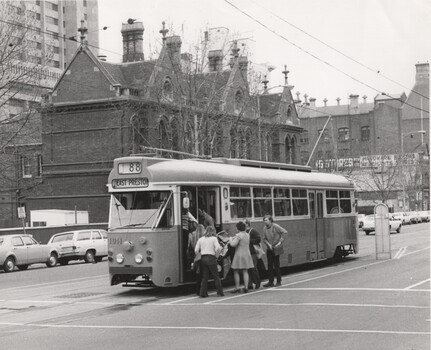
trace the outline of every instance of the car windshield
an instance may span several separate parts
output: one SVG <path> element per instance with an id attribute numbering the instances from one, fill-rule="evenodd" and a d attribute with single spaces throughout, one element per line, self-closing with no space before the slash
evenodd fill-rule
<path id="1" fill-rule="evenodd" d="M 173 203 L 171 191 L 142 191 L 138 192 L 128 192 L 114 193 L 111 197 L 111 203 L 110 228 L 127 227 L 143 227 L 147 228 L 164 227 L 169 227 L 173 226 Z"/>

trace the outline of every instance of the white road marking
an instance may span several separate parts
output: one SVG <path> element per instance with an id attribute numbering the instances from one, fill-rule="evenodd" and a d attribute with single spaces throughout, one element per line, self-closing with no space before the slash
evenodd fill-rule
<path id="1" fill-rule="evenodd" d="M 0 326 L 15 326 L 22 327 L 26 326 L 28 327 L 66 329 L 99 329 L 122 330 L 126 329 L 133 330 L 144 330 L 148 329 L 155 330 L 164 330 L 168 329 L 175 330 L 181 330 L 194 331 L 198 330 L 235 331 L 235 332 L 242 331 L 248 331 L 255 332 L 259 331 L 264 332 L 301 332 L 305 333 L 309 332 L 320 333 L 341 333 L 372 334 L 387 334 L 410 335 L 424 335 L 429 336 L 431 332 L 396 331 L 361 330 L 349 329 L 324 329 L 280 328 L 254 328 L 246 327 L 242 328 L 236 327 L 222 327 L 182 326 L 125 326 L 89 325 L 54 324 L 26 323 L 0 322 Z"/>
<path id="2" fill-rule="evenodd" d="M 397 252 L 393 258 L 394 259 L 400 259 L 405 253 L 407 249 L 407 247 L 404 247 L 400 248 L 398 252 Z"/>
<path id="3" fill-rule="evenodd" d="M 415 287 L 430 281 L 431 279 L 428 279 L 424 280 L 415 284 L 412 285 L 405 288 L 405 290 L 412 290 L 412 288 L 416 288 Z"/>
<path id="4" fill-rule="evenodd" d="M 2 288 L 0 289 L 0 293 L 6 291 L 20 290 L 26 288 L 33 288 L 44 287 L 53 285 L 66 284 L 72 284 L 81 282 L 81 281 L 98 279 L 107 278 L 110 276 L 106 274 L 106 275 L 91 276 L 87 277 L 73 279 L 67 280 L 63 280 L 59 281 L 42 283 L 38 284 L 19 286 L 20 287 Z"/>

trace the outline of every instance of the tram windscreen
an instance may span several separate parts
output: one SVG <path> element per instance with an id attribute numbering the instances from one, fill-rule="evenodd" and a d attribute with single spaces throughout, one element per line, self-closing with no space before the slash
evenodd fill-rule
<path id="1" fill-rule="evenodd" d="M 110 219 L 109 228 L 128 227 L 135 227 L 154 228 L 169 227 L 173 226 L 173 207 L 172 192 L 168 191 L 142 191 L 138 192 L 129 192 L 113 193 L 111 197 Z"/>

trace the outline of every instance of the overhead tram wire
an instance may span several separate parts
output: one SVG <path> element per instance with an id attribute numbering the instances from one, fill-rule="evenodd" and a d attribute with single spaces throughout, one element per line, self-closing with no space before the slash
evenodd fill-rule
<path id="1" fill-rule="evenodd" d="M 351 57 L 343 52 L 328 44 L 316 37 L 308 33 L 299 27 L 289 22 L 275 13 L 256 2 L 253 0 L 249 0 L 253 3 L 267 11 L 271 14 L 287 24 L 308 36 L 317 41 L 323 45 L 329 48 L 357 64 L 380 76 L 397 85 L 424 98 L 429 100 L 429 97 L 424 95 L 420 93 L 415 90 L 411 89 L 396 81 L 382 74 L 380 70 L 372 68 L 366 65 Z"/>
<path id="2" fill-rule="evenodd" d="M 326 61 L 322 59 L 293 42 L 288 39 L 274 30 L 268 27 L 268 26 L 239 8 L 228 0 L 222 0 L 224 1 L 243 14 L 266 29 L 295 47 L 314 58 L 319 61 L 325 64 L 351 79 L 369 88 L 370 89 L 375 91 L 380 94 L 385 95 L 393 99 L 398 100 L 398 99 L 360 80 L 345 72 L 339 68 Z M 429 111 L 423 109 L 410 104 L 405 101 L 403 103 L 413 108 L 426 113 L 429 113 Z"/>
<path id="3" fill-rule="evenodd" d="M 381 94 L 389 97 L 394 99 L 398 99 L 373 87 L 346 73 L 328 62 L 325 61 L 291 41 L 286 38 L 270 28 L 266 25 L 242 10 L 227 0 L 223 0 L 227 3 L 263 27 L 292 45 L 309 55 L 334 69 L 353 80 Z M 17 26 L 38 32 L 53 36 L 55 38 L 68 40 L 76 42 L 76 39 L 72 39 L 75 37 L 65 37 L 61 38 L 58 34 L 44 31 L 30 26 L 18 23 L 11 22 L 1 19 L 0 18 L 0 22 L 2 22 L 11 25 Z M 87 46 L 102 50 L 111 53 L 122 56 L 122 54 L 108 50 L 102 48 L 97 46 L 86 43 Z M 405 101 L 403 103 L 413 108 L 426 113 L 430 113 L 428 111 L 410 104 Z M 172 67 L 160 66 L 169 69 Z M 79 86 L 81 84 L 75 83 Z M 217 81 L 212 81 L 215 83 Z M 100 30 L 104 30 L 103 28 Z"/>

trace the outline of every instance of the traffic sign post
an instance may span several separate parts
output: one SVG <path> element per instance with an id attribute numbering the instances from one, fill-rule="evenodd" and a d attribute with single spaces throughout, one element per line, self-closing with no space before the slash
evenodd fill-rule
<path id="1" fill-rule="evenodd" d="M 376 259 L 391 259 L 391 243 L 389 225 L 389 214 L 387 204 L 381 203 L 376 205 L 374 209 L 375 223 L 375 233 L 376 255 Z"/>
<path id="2" fill-rule="evenodd" d="M 26 234 L 25 226 L 25 222 L 26 214 L 25 207 L 19 207 L 17 208 L 18 214 L 18 218 L 20 218 L 22 222 L 23 229 L 23 233 Z"/>

